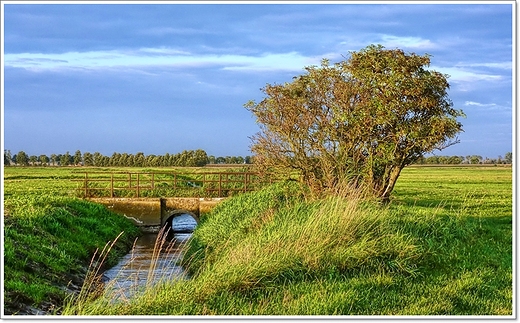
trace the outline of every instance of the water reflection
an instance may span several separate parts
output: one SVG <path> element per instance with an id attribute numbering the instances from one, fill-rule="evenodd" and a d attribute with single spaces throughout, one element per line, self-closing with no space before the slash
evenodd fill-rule
<path id="1" fill-rule="evenodd" d="M 195 219 L 186 214 L 174 218 L 173 223 L 174 234 L 172 240 L 158 239 L 158 233 L 148 233 L 143 235 L 137 239 L 131 252 L 121 258 L 118 264 L 105 272 L 104 274 L 107 280 L 106 289 L 112 300 L 126 300 L 136 293 L 142 290 L 147 286 L 162 281 L 187 278 L 184 270 L 178 263 L 182 256 L 182 248 L 191 236 L 191 233 L 178 233 L 181 232 L 193 231 L 196 225 Z"/>

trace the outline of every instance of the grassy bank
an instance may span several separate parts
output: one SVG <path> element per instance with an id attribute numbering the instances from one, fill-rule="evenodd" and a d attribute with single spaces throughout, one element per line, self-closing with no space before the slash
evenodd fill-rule
<path id="1" fill-rule="evenodd" d="M 185 260 L 193 275 L 192 279 L 153 287 L 131 301 L 111 305 L 109 299 L 101 298 L 80 308 L 68 308 L 68 314 L 105 315 L 512 315 L 512 168 L 410 168 L 405 169 L 396 187 L 392 202 L 385 208 L 360 200 L 346 189 L 343 198 L 333 198 L 317 201 L 305 201 L 296 183 L 277 184 L 261 191 L 242 195 L 223 202 L 209 214 L 196 230 Z"/>
<path id="2" fill-rule="evenodd" d="M 93 255 L 103 249 L 107 243 L 113 241 L 124 230 L 123 234 L 118 240 L 107 257 L 105 265 L 109 266 L 115 264 L 119 256 L 127 252 L 131 247 L 134 239 L 140 232 L 128 219 L 108 211 L 102 206 L 68 196 L 70 182 L 67 178 L 59 180 L 60 175 L 49 171 L 41 172 L 37 175 L 29 173 L 12 175 L 10 179 L 4 181 L 4 217 L 3 221 L 4 237 L 3 246 L 4 250 L 4 314 L 29 314 L 56 313 L 66 297 L 80 288 Z"/>

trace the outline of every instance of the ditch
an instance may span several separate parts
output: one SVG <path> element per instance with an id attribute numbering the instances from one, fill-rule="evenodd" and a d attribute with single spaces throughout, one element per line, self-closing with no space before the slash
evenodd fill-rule
<path id="1" fill-rule="evenodd" d="M 173 224 L 173 237 L 170 239 L 161 239 L 158 233 L 146 233 L 136 239 L 134 246 L 131 251 L 120 259 L 119 263 L 104 272 L 105 291 L 111 300 L 116 301 L 125 301 L 146 288 L 162 281 L 169 281 L 177 279 L 187 279 L 187 274 L 183 267 L 178 264 L 181 260 L 183 248 L 191 236 L 194 229 L 197 224 L 195 220 L 188 214 L 184 214 L 175 218 Z"/>

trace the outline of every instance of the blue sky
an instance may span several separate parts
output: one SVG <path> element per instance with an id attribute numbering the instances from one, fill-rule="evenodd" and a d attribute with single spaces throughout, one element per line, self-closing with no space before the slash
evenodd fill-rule
<path id="1" fill-rule="evenodd" d="M 354 2 L 267 4 L 249 2 L 208 4 L 165 2 L 154 4 L 137 3 L 107 4 L 55 3 L 39 4 L 4 1 L 3 5 L 3 148 L 15 153 L 21 150 L 34 155 L 81 151 L 109 155 L 115 152 L 155 154 L 177 153 L 183 150 L 204 149 L 210 156 L 249 155 L 250 137 L 260 130 L 252 114 L 242 106 L 249 100 L 259 101 L 264 97 L 260 89 L 267 84 L 290 82 L 293 76 L 302 74 L 304 66 L 317 65 L 323 57 L 335 62 L 371 44 L 381 44 L 389 49 L 400 48 L 408 52 L 432 55 L 430 68 L 450 75 L 450 95 L 455 107 L 463 110 L 468 117 L 461 119 L 465 131 L 459 135 L 460 143 L 435 154 L 444 155 L 478 155 L 493 158 L 513 150 L 513 2 L 403 3 L 358 3 Z"/>

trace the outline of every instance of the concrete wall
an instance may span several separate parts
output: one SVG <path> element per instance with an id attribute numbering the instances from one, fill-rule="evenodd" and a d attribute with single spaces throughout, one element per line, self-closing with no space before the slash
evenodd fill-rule
<path id="1" fill-rule="evenodd" d="M 109 209 L 130 219 L 138 226 L 143 227 L 162 226 L 172 214 L 181 213 L 188 213 L 192 215 L 198 223 L 200 214 L 207 213 L 216 205 L 225 198 L 92 198 L 91 201 L 105 205 Z"/>

